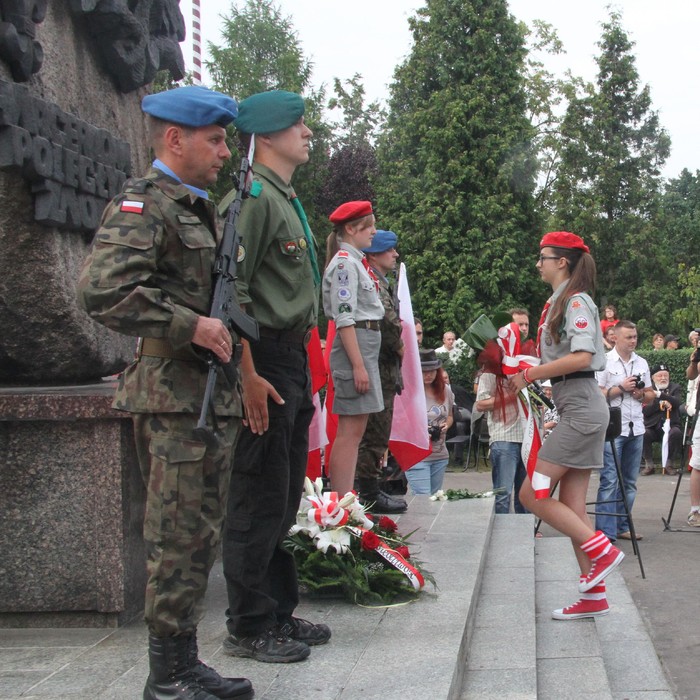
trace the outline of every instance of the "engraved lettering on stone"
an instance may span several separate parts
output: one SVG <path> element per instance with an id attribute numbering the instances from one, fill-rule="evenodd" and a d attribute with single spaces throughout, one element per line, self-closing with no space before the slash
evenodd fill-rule
<path id="1" fill-rule="evenodd" d="M 57 105 L 38 98 L 22 85 L 0 80 L 0 170 L 19 171 L 32 185 L 35 206 L 34 219 L 41 224 L 92 233 L 98 225 L 101 214 L 108 201 L 118 193 L 131 172 L 131 156 L 129 144 L 113 137 L 107 130 L 98 128 L 60 109 Z"/>

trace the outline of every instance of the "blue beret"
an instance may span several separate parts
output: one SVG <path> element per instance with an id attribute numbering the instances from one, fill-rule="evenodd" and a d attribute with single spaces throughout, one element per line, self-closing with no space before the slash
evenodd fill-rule
<path id="1" fill-rule="evenodd" d="M 211 90 L 202 86 L 185 86 L 145 96 L 142 101 L 142 111 L 162 120 L 194 128 L 215 124 L 224 127 L 232 122 L 238 114 L 237 104 L 235 100 L 222 93 Z"/>
<path id="2" fill-rule="evenodd" d="M 397 236 L 393 231 L 377 230 L 374 236 L 370 247 L 363 249 L 363 252 L 371 254 L 374 253 L 382 253 L 397 247 Z"/>
<path id="3" fill-rule="evenodd" d="M 286 129 L 297 123 L 304 114 L 305 106 L 303 98 L 298 94 L 286 91 L 274 90 L 252 95 L 241 101 L 238 117 L 235 122 L 235 127 L 242 132 L 248 134 L 268 134 Z"/>

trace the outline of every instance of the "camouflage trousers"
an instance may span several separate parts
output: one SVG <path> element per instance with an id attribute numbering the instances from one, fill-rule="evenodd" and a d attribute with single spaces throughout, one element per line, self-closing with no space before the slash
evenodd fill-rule
<path id="1" fill-rule="evenodd" d="M 147 578 L 144 615 L 150 633 L 159 637 L 169 637 L 193 631 L 203 616 L 203 601 L 211 568 L 217 556 L 230 478 L 232 455 L 240 428 L 240 419 L 232 416 L 216 417 L 222 437 L 217 448 L 211 448 L 193 438 L 193 430 L 199 417 L 194 414 L 133 414 L 135 439 L 139 461 L 147 492 L 144 529 L 147 563 Z"/>
<path id="2" fill-rule="evenodd" d="M 394 400 L 396 393 L 396 380 L 393 372 L 386 371 L 380 364 L 380 369 L 384 407 L 381 412 L 369 414 L 367 425 L 359 447 L 356 469 L 356 478 L 372 479 L 381 477 L 383 459 L 389 443 L 393 413 Z"/>

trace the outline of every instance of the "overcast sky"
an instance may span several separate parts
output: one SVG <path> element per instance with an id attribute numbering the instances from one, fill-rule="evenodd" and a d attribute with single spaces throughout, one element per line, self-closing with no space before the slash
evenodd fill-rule
<path id="1" fill-rule="evenodd" d="M 330 89 L 334 77 L 349 78 L 356 72 L 362 75 L 368 101 L 387 98 L 395 66 L 409 54 L 412 40 L 406 20 L 424 3 L 420 0 L 354 0 L 353 4 L 342 0 L 276 0 L 284 14 L 291 17 L 306 56 L 314 63 L 313 83 L 317 86 L 324 82 Z M 700 169 L 700 142 L 696 134 L 700 105 L 700 43 L 698 36 L 700 9 L 685 0 L 619 0 L 612 5 L 622 14 L 622 25 L 636 44 L 634 50 L 641 81 L 650 84 L 653 108 L 660 112 L 661 122 L 672 138 L 672 152 L 664 171 L 665 177 L 676 177 L 684 167 L 692 171 Z M 567 68 L 586 79 L 593 80 L 597 71 L 593 57 L 600 52 L 596 44 L 601 34 L 601 23 L 607 19 L 610 0 L 588 0 L 584 3 L 572 3 L 559 0 L 509 0 L 510 10 L 515 17 L 528 23 L 535 19 L 547 21 L 556 28 L 568 54 L 551 63 L 550 69 L 562 72 Z M 220 43 L 219 15 L 230 14 L 231 0 L 200 0 L 204 42 Z M 190 32 L 191 0 L 179 0 Z M 191 67 L 191 43 L 182 44 L 187 66 Z"/>

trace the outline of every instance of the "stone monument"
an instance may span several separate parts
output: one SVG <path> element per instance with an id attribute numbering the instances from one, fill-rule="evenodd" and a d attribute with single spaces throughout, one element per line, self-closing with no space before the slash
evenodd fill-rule
<path id="1" fill-rule="evenodd" d="M 177 0 L 0 0 L 0 552 L 0 626 L 37 625 L 113 625 L 129 619 L 141 609 L 145 574 L 141 534 L 144 494 L 134 450 L 129 416 L 110 409 L 113 383 L 102 378 L 118 373 L 133 356 L 136 340 L 115 334 L 92 322 L 76 303 L 76 282 L 104 207 L 130 175 L 145 172 L 150 161 L 145 123 L 139 105 L 156 73 L 167 69 L 176 81 L 185 75 L 180 43 L 186 30 Z"/>

